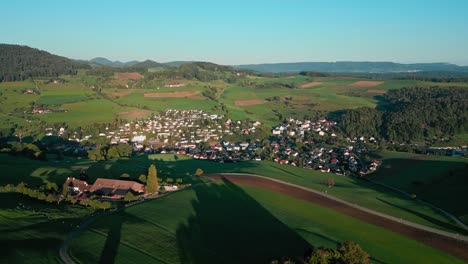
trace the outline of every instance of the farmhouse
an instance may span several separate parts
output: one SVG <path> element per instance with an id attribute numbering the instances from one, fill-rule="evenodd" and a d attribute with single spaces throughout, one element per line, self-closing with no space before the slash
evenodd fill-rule
<path id="1" fill-rule="evenodd" d="M 64 184 L 63 183 L 63 188 L 68 188 L 70 192 L 74 195 L 80 195 L 84 193 L 93 193 L 105 196 L 109 198 L 118 199 L 122 198 L 129 192 L 136 194 L 141 194 L 145 193 L 145 189 L 143 185 L 137 182 L 131 181 L 116 180 L 112 179 L 98 178 L 93 185 L 89 185 L 86 181 L 68 177 Z"/>
<path id="2" fill-rule="evenodd" d="M 68 177 L 64 184 L 63 183 L 63 188 L 68 188 L 70 192 L 72 192 L 78 194 L 90 191 L 90 190 L 92 186 L 90 185 L 85 181 L 73 178 Z"/>
<path id="3" fill-rule="evenodd" d="M 137 194 L 141 194 L 145 192 L 145 188 L 142 184 L 132 181 L 115 180 L 113 179 L 98 178 L 92 186 L 90 190 L 91 192 L 102 195 L 117 199 L 121 198 L 130 191 Z"/>

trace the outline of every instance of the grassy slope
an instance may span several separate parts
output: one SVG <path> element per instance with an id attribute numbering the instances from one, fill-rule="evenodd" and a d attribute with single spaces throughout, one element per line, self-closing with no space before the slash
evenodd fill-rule
<path id="1" fill-rule="evenodd" d="M 0 263 L 58 263 L 58 249 L 65 238 L 78 224 L 82 222 L 83 217 L 90 214 L 92 210 L 79 206 L 48 204 L 42 201 L 33 200 L 18 194 L 14 194 L 0 193 L 1 204 L 0 205 L 0 232 L 2 235 L 0 238 Z"/>
<path id="2" fill-rule="evenodd" d="M 408 153 L 388 152 L 384 152 L 379 154 L 384 158 L 384 163 L 381 169 L 370 177 L 374 180 L 416 195 L 422 199 L 430 202 L 462 218 L 467 222 L 468 220 L 468 204 L 459 202 L 468 200 L 468 194 L 465 189 L 468 183 L 468 177 L 466 173 L 468 166 L 468 159 L 460 157 L 430 156 L 418 155 Z"/>
<path id="3" fill-rule="evenodd" d="M 1 155 L 0 164 L 6 173 L 0 179 L 0 184 L 24 182 L 39 185 L 46 181 L 53 181 L 60 185 L 69 176 L 77 176 L 82 168 L 88 168 L 87 171 L 90 176 L 89 181 L 93 182 L 96 177 L 116 178 L 123 173 L 128 173 L 136 180 L 140 174 L 146 174 L 150 164 L 155 163 L 158 169 L 158 176 L 164 179 L 168 177 L 174 178 L 182 178 L 186 183 L 198 181 L 185 175 L 193 174 L 197 168 L 202 168 L 206 173 L 231 172 L 255 173 L 323 191 L 340 198 L 390 215 L 421 224 L 441 229 L 462 232 L 451 220 L 430 208 L 397 193 L 371 183 L 346 177 L 283 165 L 270 162 L 246 162 L 221 164 L 212 162 L 181 158 L 175 162 L 173 154 L 151 156 L 157 160 L 150 160 L 147 156 L 142 155 L 127 159 L 111 160 L 103 162 L 93 162 L 86 160 L 68 159 L 59 162 L 52 159 L 47 162 L 32 161 L 28 159 L 5 155 Z M 323 183 L 328 178 L 335 179 L 336 187 L 329 189 Z"/>
<path id="4" fill-rule="evenodd" d="M 301 256 L 310 245 L 317 246 L 335 247 L 337 242 L 352 239 L 361 244 L 371 255 L 375 262 L 400 263 L 461 262 L 444 253 L 378 227 L 373 226 L 331 210 L 289 197 L 268 191 L 250 187 L 240 187 L 228 183 L 199 187 L 170 195 L 159 200 L 136 206 L 114 216 L 102 218 L 72 243 L 71 254 L 82 263 L 113 260 L 117 263 L 139 262 L 166 263 L 265 263 L 272 258 L 279 258 L 283 256 Z"/>

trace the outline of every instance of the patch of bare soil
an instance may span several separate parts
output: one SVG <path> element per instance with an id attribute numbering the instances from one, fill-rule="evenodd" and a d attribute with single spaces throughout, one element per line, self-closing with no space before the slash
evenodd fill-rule
<path id="1" fill-rule="evenodd" d="M 159 93 L 146 93 L 145 92 L 144 97 L 151 98 L 177 98 L 194 96 L 200 93 L 200 91 L 196 90 L 194 91 L 183 91 L 177 92 Z"/>
<path id="2" fill-rule="evenodd" d="M 385 82 L 373 81 L 360 81 L 347 85 L 350 87 L 374 87 L 382 84 Z"/>
<path id="3" fill-rule="evenodd" d="M 239 101 L 235 101 L 235 105 L 240 106 L 251 106 L 255 105 L 264 104 L 268 101 L 264 100 L 237 100 Z"/>

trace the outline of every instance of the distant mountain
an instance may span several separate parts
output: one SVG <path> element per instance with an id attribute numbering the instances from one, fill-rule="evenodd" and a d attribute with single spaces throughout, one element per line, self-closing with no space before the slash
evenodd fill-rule
<path id="1" fill-rule="evenodd" d="M 150 60 L 144 60 L 146 61 L 136 63 L 131 66 L 135 67 L 150 68 L 164 68 L 168 67 L 167 65 Z"/>
<path id="2" fill-rule="evenodd" d="M 232 66 L 236 68 L 247 69 L 262 72 L 271 72 L 275 73 L 286 72 L 314 71 L 323 72 L 359 73 L 357 72 L 368 73 L 377 73 L 400 72 L 432 71 L 468 72 L 468 66 L 459 66 L 454 64 L 444 63 L 425 63 L 405 64 L 389 62 L 356 62 L 340 61 L 338 62 L 306 62 L 284 63 L 259 64 L 239 65 Z"/>
<path id="3" fill-rule="evenodd" d="M 174 67 L 178 67 L 184 64 L 190 64 L 196 62 L 194 61 L 170 61 L 172 62 L 168 62 L 162 63 L 168 66 Z"/>
<path id="4" fill-rule="evenodd" d="M 122 68 L 123 67 L 130 67 L 140 62 L 136 61 L 123 62 L 117 61 L 112 61 L 102 57 L 97 57 L 88 61 L 91 63 L 95 63 L 94 64 L 105 66 Z"/>
<path id="5" fill-rule="evenodd" d="M 27 79 L 33 77 L 57 77 L 62 74 L 76 74 L 76 69 L 86 68 L 90 68 L 90 66 L 67 58 L 51 54 L 45 51 L 25 46 L 6 44 L 0 44 L 0 82 L 5 81 L 18 81 Z"/>

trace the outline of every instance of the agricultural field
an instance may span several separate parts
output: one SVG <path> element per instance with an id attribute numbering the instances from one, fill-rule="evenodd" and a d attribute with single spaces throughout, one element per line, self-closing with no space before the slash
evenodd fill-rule
<path id="1" fill-rule="evenodd" d="M 199 179 L 188 176 L 194 174 L 197 168 L 203 169 L 205 173 L 233 172 L 258 174 L 322 191 L 347 201 L 390 215 L 424 225 L 448 231 L 466 233 L 450 219 L 428 206 L 422 204 L 399 193 L 366 181 L 325 173 L 264 161 L 260 162 L 216 163 L 209 161 L 194 160 L 185 156 L 176 156 L 169 154 L 161 154 L 148 156 L 144 155 L 100 162 L 70 158 L 60 161 L 56 161 L 51 157 L 48 162 L 35 161 L 23 158 L 2 154 L 0 164 L 5 173 L 0 179 L 2 185 L 9 183 L 17 184 L 22 181 L 34 185 L 40 185 L 48 181 L 54 182 L 60 185 L 70 176 L 78 176 L 81 170 L 86 169 L 90 182 L 99 177 L 108 178 L 117 178 L 124 173 L 128 173 L 132 179 L 137 179 L 139 175 L 146 174 L 150 164 L 155 164 L 158 169 L 158 176 L 164 180 L 170 177 L 174 179 L 179 178 L 183 179 L 184 183 L 198 183 Z M 324 183 L 326 179 L 333 179 L 336 183 L 334 187 L 330 189 Z"/>
<path id="2" fill-rule="evenodd" d="M 160 112 L 169 109 L 199 109 L 209 112 L 226 114 L 233 119 L 241 119 L 248 118 L 261 121 L 268 126 L 273 126 L 286 117 L 302 118 L 312 112 L 328 112 L 365 106 L 374 107 L 379 104 L 380 97 L 388 90 L 417 85 L 446 87 L 459 84 L 434 83 L 408 80 L 384 80 L 380 81 L 350 77 L 319 77 L 295 76 L 273 78 L 246 76 L 231 84 L 220 80 L 205 82 L 189 80 L 177 80 L 187 85 L 180 87 L 163 87 L 172 80 L 147 80 L 137 73 L 119 73 L 109 79 L 90 76 L 81 71 L 77 76 L 61 76 L 65 83 L 50 83 L 45 80 L 0 83 L 0 113 L 28 122 L 44 121 L 48 123 L 67 123 L 70 128 L 91 125 L 98 122 L 110 122 L 117 117 L 131 120 L 145 117 L 152 113 Z M 43 106 L 49 109 L 68 111 L 61 113 L 51 113 L 36 115 L 29 114 L 33 105 Z M 27 89 L 36 89 L 37 86 L 38 94 L 22 94 Z M 12 124 L 12 120 L 2 120 L 3 126 L 7 127 Z M 124 87 L 130 84 L 129 88 Z"/>
<path id="3" fill-rule="evenodd" d="M 38 201 L 18 194 L 4 193 L 0 193 L 1 204 L 0 205 L 0 231 L 2 235 L 0 239 L 0 262 L 5 263 L 59 263 L 58 256 L 58 249 L 63 241 L 71 231 L 75 229 L 83 220 L 87 216 L 93 212 L 92 210 L 81 206 L 74 206 L 62 204 L 48 204 L 42 201 Z"/>
<path id="4" fill-rule="evenodd" d="M 427 262 L 450 263 L 462 263 L 462 261 L 444 253 L 397 234 L 320 206 L 273 192 L 252 187 L 239 186 L 227 182 L 218 184 L 200 185 L 195 188 L 178 192 L 148 203 L 141 204 L 114 215 L 101 218 L 73 241 L 69 250 L 71 256 L 82 263 L 97 262 L 105 262 L 126 263 L 130 262 L 153 263 L 263 263 L 286 256 L 301 257 L 308 248 L 322 246 L 335 248 L 337 243 L 347 240 L 356 240 L 371 256 L 373 263 L 423 263 Z"/>
<path id="5" fill-rule="evenodd" d="M 468 194 L 466 190 L 468 179 L 466 172 L 468 168 L 468 159 L 460 157 L 429 156 L 406 153 L 392 152 L 383 152 L 378 156 L 384 159 L 384 163 L 381 169 L 371 176 L 372 181 L 373 180 L 415 195 L 419 198 L 434 204 L 452 213 L 468 224 L 468 204 L 459 202 L 468 199 Z"/>

